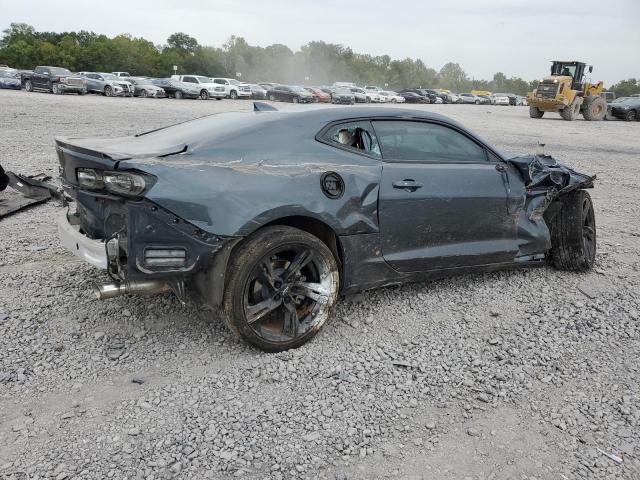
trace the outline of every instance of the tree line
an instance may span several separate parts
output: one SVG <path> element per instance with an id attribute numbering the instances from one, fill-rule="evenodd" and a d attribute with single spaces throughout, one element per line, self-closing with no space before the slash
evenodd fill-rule
<path id="1" fill-rule="evenodd" d="M 62 66 L 74 71 L 129 71 L 132 75 L 169 77 L 176 65 L 180 74 L 195 73 L 208 76 L 237 77 L 241 80 L 250 82 L 267 81 L 289 84 L 324 85 L 339 81 L 351 81 L 361 85 L 377 85 L 395 89 L 414 87 L 443 88 L 456 92 L 483 90 L 524 95 L 535 87 L 537 80 L 527 81 L 517 77 L 509 77 L 498 71 L 491 80 L 470 79 L 459 63 L 449 62 L 439 70 L 429 67 L 420 59 L 393 59 L 387 55 L 377 56 L 353 52 L 350 47 L 313 40 L 295 52 L 285 45 L 275 44 L 263 47 L 249 45 L 244 38 L 232 36 L 220 47 L 200 45 L 194 37 L 182 32 L 171 34 L 163 45 L 156 45 L 145 39 L 126 34 L 112 37 L 82 30 L 78 32 L 41 32 L 24 23 L 12 23 L 0 36 L 0 63 L 21 69 L 31 69 L 38 65 Z M 630 78 L 611 87 L 618 96 L 640 92 L 640 81 Z"/>

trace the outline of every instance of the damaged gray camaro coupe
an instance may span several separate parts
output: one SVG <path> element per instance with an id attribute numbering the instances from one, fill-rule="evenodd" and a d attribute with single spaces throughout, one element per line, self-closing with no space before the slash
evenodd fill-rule
<path id="1" fill-rule="evenodd" d="M 110 139 L 56 139 L 64 188 L 75 201 L 75 211 L 63 214 L 58 222 L 61 241 L 75 254 L 99 268 L 106 269 L 114 282 L 95 287 L 99 299 L 130 293 L 174 292 L 182 301 L 191 292 L 210 308 L 221 309 L 231 330 L 265 351 L 277 351 L 299 346 L 314 336 L 326 321 L 338 296 L 381 286 L 471 272 L 550 263 L 563 270 L 585 270 L 593 267 L 596 249 L 596 226 L 591 198 L 584 188 L 592 188 L 594 177 L 578 173 L 545 155 L 507 158 L 455 121 L 430 112 L 384 108 L 331 108 L 281 112 L 257 102 L 253 111 L 217 114 L 129 137 Z"/>

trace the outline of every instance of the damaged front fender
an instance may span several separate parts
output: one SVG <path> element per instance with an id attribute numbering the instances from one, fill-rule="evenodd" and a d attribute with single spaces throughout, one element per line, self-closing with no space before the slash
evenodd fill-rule
<path id="1" fill-rule="evenodd" d="M 539 221 L 553 202 L 559 197 L 577 189 L 593 188 L 593 182 L 597 177 L 580 173 L 559 162 L 551 156 L 545 155 L 531 155 L 527 156 L 515 157 L 507 160 L 519 170 L 525 183 L 527 194 L 525 206 L 528 217 L 531 221 Z"/>

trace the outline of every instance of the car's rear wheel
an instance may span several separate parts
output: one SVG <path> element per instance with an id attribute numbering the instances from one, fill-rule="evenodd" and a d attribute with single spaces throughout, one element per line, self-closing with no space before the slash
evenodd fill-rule
<path id="1" fill-rule="evenodd" d="M 583 190 L 577 190 L 559 198 L 562 205 L 561 209 L 550 222 L 552 247 L 551 253 L 554 266 L 559 269 L 577 271 L 584 271 L 592 268 L 595 262 L 596 246 L 596 225 L 593 204 L 589 194 Z"/>
<path id="2" fill-rule="evenodd" d="M 28 81 L 25 81 L 25 90 L 28 92 L 32 92 L 33 90 L 32 82 L 30 80 L 26 80 Z"/>
<path id="3" fill-rule="evenodd" d="M 529 114 L 531 118 L 535 118 L 538 119 L 543 117 L 544 113 L 545 112 L 541 110 L 534 106 L 530 106 L 529 109 Z"/>
<path id="4" fill-rule="evenodd" d="M 330 249 L 318 238 L 304 231 L 286 226 L 273 226 L 262 229 L 246 240 L 233 255 L 227 269 L 228 273 L 223 302 L 225 319 L 230 329 L 253 345 L 263 350 L 274 352 L 295 348 L 309 341 L 321 328 L 329 317 L 338 295 L 339 277 L 336 261 Z"/>
<path id="5" fill-rule="evenodd" d="M 178 90 L 175 91 L 174 97 L 177 99 L 182 99 L 183 97 L 183 92 Z"/>
<path id="6" fill-rule="evenodd" d="M 146 98 L 148 96 L 147 91 L 143 89 L 140 93 L 139 97 Z"/>

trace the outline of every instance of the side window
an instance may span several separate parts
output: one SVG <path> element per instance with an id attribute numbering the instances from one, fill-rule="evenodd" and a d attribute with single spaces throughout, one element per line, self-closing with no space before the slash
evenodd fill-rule
<path id="1" fill-rule="evenodd" d="M 329 143 L 339 147 L 359 151 L 379 158 L 381 157 L 379 145 L 370 122 L 364 121 L 358 122 L 351 122 L 334 125 L 323 134 L 322 138 Z"/>
<path id="2" fill-rule="evenodd" d="M 214 83 L 219 84 L 225 84 L 225 82 L 220 79 L 214 79 Z"/>
<path id="3" fill-rule="evenodd" d="M 462 134 L 448 127 L 432 123 L 411 121 L 374 121 L 373 126 L 379 142 L 383 158 L 392 161 L 429 161 L 452 162 L 483 162 L 487 161 L 484 148 Z"/>
<path id="4" fill-rule="evenodd" d="M 37 67 L 34 72 L 36 74 L 40 74 L 44 73 L 45 69 L 41 67 Z"/>
<path id="5" fill-rule="evenodd" d="M 185 76 L 184 78 L 183 76 L 183 82 L 190 83 L 197 83 L 196 79 L 193 77 L 189 76 Z"/>

